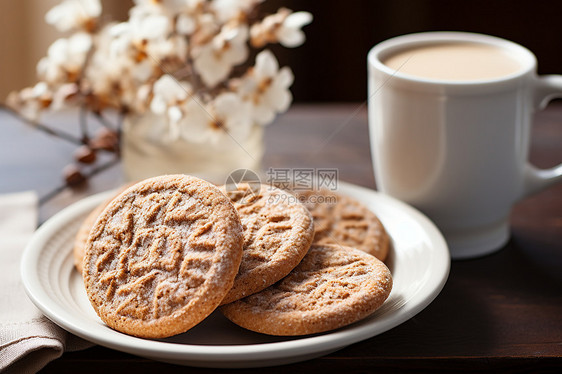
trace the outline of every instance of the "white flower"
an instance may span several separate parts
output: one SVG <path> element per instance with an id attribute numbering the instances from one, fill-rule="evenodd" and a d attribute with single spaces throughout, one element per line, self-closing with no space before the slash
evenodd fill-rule
<path id="1" fill-rule="evenodd" d="M 183 10 L 189 5 L 190 1 L 188 0 L 133 0 L 137 7 L 155 7 L 153 8 L 159 7 L 163 11 L 165 11 L 169 13 L 173 16 Z"/>
<path id="2" fill-rule="evenodd" d="M 136 7 L 131 10 L 129 21 L 113 25 L 109 31 L 111 39 L 109 43 L 109 60 L 121 67 L 121 72 L 126 71 L 131 74 L 131 78 L 142 84 L 147 82 L 153 75 L 156 66 L 163 60 L 170 57 L 186 58 L 187 52 L 186 42 L 178 43 L 178 38 L 168 36 L 172 30 L 172 24 L 169 17 L 159 12 L 155 12 L 147 7 Z"/>
<path id="3" fill-rule="evenodd" d="M 167 74 L 165 74 L 154 83 L 153 92 L 153 98 L 150 105 L 150 109 L 156 114 L 163 114 L 167 113 L 169 108 L 179 105 L 186 100 L 191 93 L 192 89 L 190 84 L 186 82 L 179 82 L 171 76 Z"/>
<path id="4" fill-rule="evenodd" d="M 248 48 L 246 44 L 248 37 L 248 27 L 244 25 L 237 27 L 232 27 L 226 26 L 222 28 L 220 33 L 213 38 L 210 42 L 198 48 L 193 48 L 194 67 L 204 83 L 210 88 L 215 86 L 229 75 L 233 67 L 245 61 L 248 54 Z"/>
<path id="5" fill-rule="evenodd" d="M 82 28 L 91 31 L 91 23 L 100 16 L 102 11 L 100 0 L 64 0 L 63 2 L 57 5 L 47 12 L 45 18 L 46 22 L 54 26 L 60 31 L 64 32 L 69 30 Z"/>
<path id="6" fill-rule="evenodd" d="M 155 117 L 154 128 L 167 126 L 166 140 L 186 139 L 192 142 L 214 142 L 227 135 L 241 142 L 247 138 L 253 125 L 271 123 L 276 114 L 286 110 L 292 99 L 289 87 L 294 79 L 289 68 L 280 68 L 273 54 L 267 50 L 257 55 L 255 65 L 241 77 L 235 66 L 245 63 L 249 54 L 249 38 L 264 44 L 273 42 L 294 47 L 304 42 L 303 26 L 311 22 L 312 16 L 306 12 L 293 13 L 287 9 L 283 9 L 248 28 L 255 18 L 254 8 L 264 0 L 135 0 L 126 23 L 101 24 L 102 0 L 61 0 L 62 2 L 47 13 L 46 20 L 60 30 L 74 32 L 71 36 L 57 40 L 37 66 L 40 84 L 10 95 L 10 101 L 17 110 L 31 117 L 38 115 L 41 110 L 61 108 L 68 105 L 85 105 L 94 112 L 112 108 L 135 115 L 146 115 Z"/>
<path id="7" fill-rule="evenodd" d="M 196 29 L 190 37 L 190 43 L 195 46 L 200 46 L 209 43 L 220 31 L 220 26 L 217 22 L 213 14 L 203 13 L 197 17 L 197 22 Z"/>
<path id="8" fill-rule="evenodd" d="M 113 23 L 103 27 L 97 34 L 94 41 L 95 45 L 95 51 L 91 56 L 85 76 L 89 83 L 93 94 L 98 100 L 107 104 L 111 102 L 113 106 L 118 106 L 121 98 L 118 92 L 129 78 L 126 72 L 132 62 L 124 56 L 112 54 L 112 42 L 114 38 L 111 33 Z M 119 90 L 115 89 L 119 86 Z"/>
<path id="9" fill-rule="evenodd" d="M 48 49 L 47 56 L 41 59 L 37 66 L 38 75 L 47 82 L 53 84 L 72 81 L 76 80 L 81 71 L 88 53 L 92 45 L 92 39 L 89 34 L 81 32 L 73 35 L 69 39 L 62 38 L 55 41 Z"/>
<path id="10" fill-rule="evenodd" d="M 166 117 L 169 125 L 169 140 L 175 140 L 181 136 L 181 127 L 180 123 L 184 117 L 184 112 L 188 106 L 186 104 L 188 100 L 192 97 L 192 90 L 191 85 L 187 82 L 180 82 L 175 79 L 171 75 L 165 74 L 158 79 L 154 84 L 153 89 L 153 96 L 150 105 L 150 109 L 154 114 Z"/>
<path id="11" fill-rule="evenodd" d="M 182 138 L 189 141 L 197 143 L 201 143 L 209 141 L 216 141 L 218 133 L 212 128 L 213 118 L 209 111 L 199 96 L 193 96 L 188 100 L 186 101 L 182 108 L 181 107 L 183 115 L 177 124 Z"/>
<path id="12" fill-rule="evenodd" d="M 296 47 L 304 43 L 305 36 L 301 28 L 306 25 L 312 22 L 313 16 L 309 13 L 304 11 L 292 13 L 287 8 L 282 8 L 276 13 L 269 16 L 265 17 L 261 23 L 257 23 L 253 25 L 250 32 L 252 45 L 259 48 L 269 43 L 279 43 L 286 47 Z"/>
<path id="13" fill-rule="evenodd" d="M 264 50 L 256 56 L 256 64 L 242 80 L 240 88 L 240 93 L 244 99 L 252 104 L 252 111 L 253 117 L 256 123 L 263 125 L 271 123 L 274 119 L 276 114 L 287 110 L 292 100 L 292 96 L 288 88 L 290 87 L 294 79 L 292 72 L 288 67 L 279 68 L 278 63 L 272 52 L 268 50 Z"/>
<path id="14" fill-rule="evenodd" d="M 43 82 L 39 82 L 35 86 L 26 88 L 18 92 L 11 92 L 6 101 L 7 105 L 13 109 L 18 111 L 23 117 L 34 121 L 39 119 L 39 115 L 41 110 L 48 108 L 51 106 L 53 99 L 53 93 L 49 88 L 47 84 Z"/>
<path id="15" fill-rule="evenodd" d="M 179 15 L 176 21 L 176 31 L 181 35 L 188 35 L 192 34 L 195 30 L 197 26 L 197 22 L 196 22 L 195 18 L 188 14 L 183 13 Z"/>
<path id="16" fill-rule="evenodd" d="M 258 4 L 265 0 L 212 0 L 211 6 L 217 17 L 220 22 L 225 23 L 230 20 L 238 18 L 241 14 L 248 13 Z"/>
<path id="17" fill-rule="evenodd" d="M 127 36 L 134 42 L 141 42 L 144 40 L 157 40 L 166 38 L 171 31 L 171 20 L 169 16 L 150 7 L 133 7 L 130 12 L 129 20 L 116 26 L 114 32 L 116 36 L 128 34 Z"/>
<path id="18" fill-rule="evenodd" d="M 176 32 L 182 35 L 190 35 L 198 29 L 200 29 L 203 23 L 210 18 L 213 24 L 216 24 L 214 17 L 210 14 L 203 13 L 205 8 L 206 0 L 185 0 L 183 6 L 177 15 L 176 22 Z M 216 25 L 214 25 L 214 29 L 217 29 Z M 204 17 L 209 16 L 211 17 Z"/>
<path id="19" fill-rule="evenodd" d="M 286 17 L 282 24 L 275 32 L 280 44 L 286 47 L 296 47 L 302 45 L 305 40 L 305 35 L 301 29 L 304 26 L 311 23 L 313 19 L 312 14 L 308 12 L 301 11 L 293 13 Z"/>
<path id="20" fill-rule="evenodd" d="M 146 53 L 150 56 L 154 63 L 165 60 L 176 60 L 182 64 L 184 64 L 188 54 L 188 46 L 187 39 L 177 35 L 173 35 L 167 39 L 161 40 L 157 43 L 149 43 L 146 47 Z"/>
<path id="21" fill-rule="evenodd" d="M 110 48 L 113 56 L 128 55 L 132 61 L 139 61 L 147 57 L 146 52 L 148 47 L 151 43 L 158 44 L 165 41 L 172 29 L 172 23 L 169 17 L 150 7 L 144 7 L 138 6 L 131 9 L 129 20 L 115 25 L 111 27 L 110 33 L 113 38 Z"/>
<path id="22" fill-rule="evenodd" d="M 244 141 L 249 135 L 253 122 L 251 112 L 252 108 L 250 103 L 241 99 L 240 96 L 232 92 L 226 92 L 219 95 L 210 103 L 211 111 L 214 121 L 214 130 L 227 132 L 233 138 L 237 141 Z"/>
<path id="23" fill-rule="evenodd" d="M 244 141 L 249 135 L 253 122 L 251 114 L 251 106 L 248 102 L 244 102 L 238 95 L 232 92 L 226 92 L 218 95 L 210 102 L 205 104 L 200 97 L 190 97 L 185 103 L 181 109 L 181 118 L 177 125 L 183 138 L 190 141 L 198 143 L 205 142 L 217 142 L 221 137 L 228 136 L 233 138 L 237 141 Z"/>
<path id="24" fill-rule="evenodd" d="M 66 83 L 59 86 L 53 95 L 51 107 L 54 110 L 60 110 L 66 107 L 69 107 L 73 102 L 77 102 L 76 98 L 79 92 L 79 88 L 77 84 L 73 83 Z"/>
<path id="25" fill-rule="evenodd" d="M 153 62 L 147 59 L 135 64 L 128 64 L 127 69 L 130 74 L 132 79 L 141 84 L 146 82 L 153 76 L 155 68 Z"/>

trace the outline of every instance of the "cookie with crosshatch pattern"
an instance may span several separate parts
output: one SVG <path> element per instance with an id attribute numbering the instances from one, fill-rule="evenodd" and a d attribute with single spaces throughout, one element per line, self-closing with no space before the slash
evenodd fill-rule
<path id="1" fill-rule="evenodd" d="M 298 264 L 308 251 L 314 235 L 313 220 L 309 212 L 292 194 L 277 188 L 266 185 L 259 186 L 249 183 L 240 183 L 223 185 L 220 189 L 230 197 L 239 214 L 244 230 L 244 247 L 241 265 L 233 286 L 221 304 L 229 303 L 259 291 L 278 281 L 288 274 Z"/>
<path id="2" fill-rule="evenodd" d="M 386 260 L 390 245 L 390 239 L 383 225 L 376 215 L 362 203 L 351 197 L 325 189 L 318 190 L 304 190 L 294 191 L 295 194 L 311 213 L 314 219 L 315 233 L 313 244 L 338 244 L 359 249 L 376 257 L 382 261 Z"/>
<path id="3" fill-rule="evenodd" d="M 83 268 L 83 261 L 85 253 L 87 240 L 92 227 L 99 215 L 111 200 L 111 199 L 103 202 L 94 208 L 86 217 L 80 226 L 74 240 L 73 253 L 74 264 L 78 272 L 82 274 Z"/>
<path id="4" fill-rule="evenodd" d="M 369 316 L 381 306 L 390 294 L 392 287 L 392 277 L 388 268 L 375 257 L 353 248 L 342 247 L 338 245 L 312 245 L 308 253 L 297 267 L 285 278 L 260 292 L 221 307 L 222 313 L 235 324 L 253 331 L 271 335 L 303 335 L 324 332 L 348 325 Z"/>
<path id="5" fill-rule="evenodd" d="M 236 210 L 228 198 L 215 186 L 198 178 L 182 175 L 170 175 L 148 179 L 131 186 L 110 202 L 97 219 L 90 233 L 86 247 L 83 276 L 87 294 L 94 309 L 105 323 L 116 330 L 132 335 L 148 338 L 161 338 L 185 332 L 205 318 L 218 306 L 232 286 L 241 261 L 243 240 L 242 227 Z"/>
<path id="6" fill-rule="evenodd" d="M 73 254 L 74 264 L 78 272 L 82 274 L 83 266 L 83 262 L 87 240 L 91 229 L 96 220 L 99 215 L 112 199 L 132 184 L 126 184 L 115 191 L 111 196 L 111 197 L 105 200 L 91 211 L 82 222 L 75 237 L 73 249 Z"/>

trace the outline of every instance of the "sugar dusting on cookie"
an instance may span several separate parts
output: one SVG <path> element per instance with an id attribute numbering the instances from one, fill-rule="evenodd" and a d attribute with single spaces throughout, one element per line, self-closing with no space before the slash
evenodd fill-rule
<path id="1" fill-rule="evenodd" d="M 387 298 L 392 288 L 392 276 L 387 267 L 379 260 L 359 250 L 333 245 L 313 245 L 301 263 L 284 279 L 263 291 L 222 307 L 223 314 L 233 322 L 249 330 L 272 335 L 301 335 L 317 333 L 335 329 L 363 319 L 379 308 Z"/>
<path id="2" fill-rule="evenodd" d="M 234 190 L 227 189 L 226 186 L 221 187 L 222 191 L 231 198 L 239 214 L 244 230 L 244 247 L 241 265 L 233 286 L 221 304 L 226 304 L 260 291 L 285 277 L 303 258 L 311 245 L 314 233 L 314 227 L 312 217 L 308 210 L 290 193 L 271 186 L 262 185 L 259 190 L 253 191 L 250 185 L 242 183 Z"/>
<path id="3" fill-rule="evenodd" d="M 136 336 L 147 337 L 162 337 L 174 335 L 185 331 L 197 324 L 214 310 L 232 286 L 241 261 L 243 237 L 241 224 L 235 209 L 229 200 L 214 186 L 197 178 L 179 175 L 153 178 L 134 185 L 115 198 L 103 211 L 92 228 L 86 247 L 84 278 L 87 293 L 94 308 L 104 322 L 114 329 Z"/>

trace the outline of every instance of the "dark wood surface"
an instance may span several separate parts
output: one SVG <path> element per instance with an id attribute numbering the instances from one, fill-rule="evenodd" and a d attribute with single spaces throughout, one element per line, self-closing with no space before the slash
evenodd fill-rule
<path id="1" fill-rule="evenodd" d="M 239 371 L 276 373 L 291 372 L 387 372 L 418 371 L 441 372 L 485 370 L 496 372 L 556 372 L 562 370 L 562 184 L 558 184 L 515 205 L 511 218 L 511 241 L 497 253 L 478 259 L 453 262 L 448 281 L 440 295 L 422 312 L 394 329 L 321 358 L 280 367 Z M 316 167 L 339 168 L 339 179 L 375 189 L 375 183 L 370 156 L 366 110 L 363 105 L 297 105 L 267 129 L 264 167 Z M 25 127 L 0 113 L 0 193 L 33 189 L 43 196 L 60 183 L 60 170 L 69 160 L 74 147 Z M 165 364 L 97 346 L 82 351 L 66 353 L 43 369 L 42 373 L 157 372 L 175 373 L 186 372 L 202 373 L 221 372 L 226 370 L 190 368 Z M 562 105 L 555 103 L 537 115 L 532 138 L 531 160 L 539 167 L 551 167 L 562 161 Z M 41 221 L 45 220 L 62 208 L 87 195 L 118 186 L 122 181 L 119 165 L 96 176 L 83 189 L 65 190 L 41 205 Z M 73 118 L 67 115 L 51 119 L 55 124 L 73 127 Z"/>

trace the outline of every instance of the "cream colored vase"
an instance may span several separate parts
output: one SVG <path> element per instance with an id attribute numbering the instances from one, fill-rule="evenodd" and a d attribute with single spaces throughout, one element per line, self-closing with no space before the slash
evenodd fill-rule
<path id="1" fill-rule="evenodd" d="M 220 135 L 218 141 L 201 143 L 191 142 L 181 138 L 171 141 L 166 135 L 168 131 L 168 125 L 163 117 L 148 114 L 140 116 L 129 116 L 124 120 L 121 147 L 122 165 L 125 178 L 129 181 L 135 181 L 158 175 L 183 173 L 197 176 L 218 184 L 224 183 L 229 174 L 234 170 L 242 168 L 254 170 L 259 173 L 261 169 L 261 162 L 264 150 L 263 139 L 263 126 L 255 125 L 246 139 L 235 139 L 225 133 Z"/>

